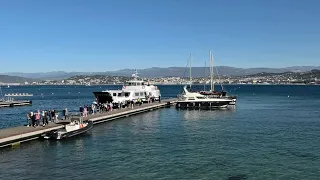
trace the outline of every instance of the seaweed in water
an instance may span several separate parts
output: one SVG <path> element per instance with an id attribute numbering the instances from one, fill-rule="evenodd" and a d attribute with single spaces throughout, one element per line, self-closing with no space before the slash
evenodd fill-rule
<path id="1" fill-rule="evenodd" d="M 228 180 L 243 180 L 247 179 L 247 176 L 244 174 L 241 174 L 237 175 L 228 177 Z"/>

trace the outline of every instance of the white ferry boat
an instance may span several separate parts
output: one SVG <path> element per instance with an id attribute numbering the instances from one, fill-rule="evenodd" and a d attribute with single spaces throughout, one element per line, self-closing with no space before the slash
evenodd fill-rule
<path id="1" fill-rule="evenodd" d="M 132 101 L 136 103 L 138 99 L 141 99 L 141 101 L 145 102 L 149 100 L 160 101 L 161 96 L 160 91 L 157 86 L 149 84 L 148 82 L 144 82 L 143 80 L 138 79 L 138 74 L 136 70 L 135 73 L 132 75 L 133 79 L 129 81 L 126 82 L 123 86 L 121 90 L 107 90 L 100 92 L 93 92 L 96 98 L 97 103 L 113 103 L 117 105 L 121 103 L 126 104 L 124 103 Z"/>

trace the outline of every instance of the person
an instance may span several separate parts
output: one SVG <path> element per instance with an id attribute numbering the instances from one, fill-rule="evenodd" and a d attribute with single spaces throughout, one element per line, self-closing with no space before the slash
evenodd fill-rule
<path id="1" fill-rule="evenodd" d="M 27 127 L 31 126 L 31 117 L 29 111 L 26 116 L 27 116 Z"/>
<path id="2" fill-rule="evenodd" d="M 83 117 L 87 117 L 87 111 L 88 113 L 87 108 L 86 106 L 85 106 L 83 110 Z"/>
<path id="3" fill-rule="evenodd" d="M 44 112 L 43 122 L 44 126 L 45 126 L 49 124 L 48 119 L 48 112 L 46 109 Z"/>
<path id="4" fill-rule="evenodd" d="M 161 103 L 161 98 L 159 94 L 159 103 Z"/>
<path id="5" fill-rule="evenodd" d="M 39 126 L 40 115 L 40 111 L 38 110 L 35 114 L 34 112 L 35 120 L 35 127 Z"/>
<path id="6" fill-rule="evenodd" d="M 42 124 L 43 128 L 46 124 L 46 123 L 45 120 L 46 122 L 45 118 L 46 120 L 45 111 L 42 111 L 42 122 L 43 126 Z"/>
<path id="7" fill-rule="evenodd" d="M 36 120 L 36 117 L 34 112 L 29 113 L 31 114 L 30 117 L 31 115 L 32 125 L 34 128 L 35 126 L 36 121 L 35 123 Z"/>
<path id="8" fill-rule="evenodd" d="M 84 108 L 81 106 L 80 105 L 79 111 L 81 116 L 83 116 L 83 114 Z"/>
<path id="9" fill-rule="evenodd" d="M 68 113 L 68 109 L 66 107 L 65 109 L 65 113 L 64 118 L 65 116 L 64 120 L 68 119 L 69 117 Z"/>
<path id="10" fill-rule="evenodd" d="M 52 119 L 52 115 L 51 110 L 48 110 L 47 115 L 48 113 L 49 118 L 48 116 L 50 123 Z"/>
<path id="11" fill-rule="evenodd" d="M 55 110 L 51 110 L 51 117 L 54 122 L 55 120 Z"/>
<path id="12" fill-rule="evenodd" d="M 95 104 L 93 104 L 91 105 L 92 111 L 92 115 L 94 115 L 95 111 Z"/>

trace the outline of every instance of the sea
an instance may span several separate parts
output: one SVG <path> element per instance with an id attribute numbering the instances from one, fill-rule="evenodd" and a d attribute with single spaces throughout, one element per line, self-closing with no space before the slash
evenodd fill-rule
<path id="1" fill-rule="evenodd" d="M 160 109 L 96 125 L 88 134 L 60 141 L 36 140 L 12 147 L 0 150 L 0 180 L 20 180 L 39 179 L 56 180 L 75 179 L 79 180 L 104 179 L 129 179 L 140 180 L 161 179 L 242 180 L 307 179 L 315 180 L 320 179 L 320 86 L 292 85 L 226 85 L 222 87 L 230 94 L 238 96 L 237 105 L 233 108 L 218 110 L 179 110 L 174 107 Z M 2 93 L 32 93 L 34 97 L 24 97 L 33 102 L 32 106 L 8 108 L 0 108 L 0 128 L 3 129 L 26 124 L 26 113 L 31 111 L 53 109 L 60 111 L 65 108 L 76 113 L 81 105 L 90 104 L 95 100 L 92 92 L 110 89 L 120 89 L 121 86 L 99 86 L 20 86 L 2 87 Z M 176 97 L 182 90 L 182 86 L 176 85 L 164 85 L 158 86 L 161 91 L 162 98 L 169 98 Z M 202 90 L 210 88 L 200 85 L 192 87 Z M 220 86 L 214 87 L 219 90 Z"/>

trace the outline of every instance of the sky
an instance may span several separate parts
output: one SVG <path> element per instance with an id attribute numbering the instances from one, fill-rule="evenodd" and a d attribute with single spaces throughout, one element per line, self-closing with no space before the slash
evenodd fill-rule
<path id="1" fill-rule="evenodd" d="M 174 67 L 185 67 L 190 54 L 192 54 L 192 66 L 202 66 L 209 61 L 209 50 L 212 50 L 215 61 L 215 65 L 245 68 L 260 67 L 271 67 L 278 68 L 292 66 L 320 66 L 320 10 L 320 1 L 316 0 L 185 0 L 51 0 L 0 0 L 0 72 L 28 72 L 71 71 L 101 72 L 129 68 Z"/>

